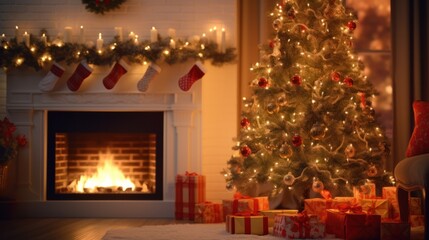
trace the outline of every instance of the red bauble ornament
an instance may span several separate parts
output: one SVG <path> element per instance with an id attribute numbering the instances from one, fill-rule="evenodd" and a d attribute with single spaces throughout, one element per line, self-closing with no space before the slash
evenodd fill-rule
<path id="1" fill-rule="evenodd" d="M 332 72 L 331 75 L 331 80 L 337 82 L 341 79 L 341 75 L 337 72 Z"/>
<path id="2" fill-rule="evenodd" d="M 355 30 L 357 26 L 355 22 L 353 21 L 349 21 L 347 24 L 348 29 L 351 31 Z"/>
<path id="3" fill-rule="evenodd" d="M 246 128 L 250 126 L 250 121 L 246 118 L 245 117 L 241 120 L 240 124 L 242 128 Z"/>
<path id="4" fill-rule="evenodd" d="M 301 85 L 302 81 L 302 78 L 298 75 L 294 75 L 290 80 L 292 84 L 297 86 Z"/>
<path id="5" fill-rule="evenodd" d="M 270 48 L 273 49 L 275 45 L 276 41 L 277 40 L 270 40 L 269 45 Z"/>
<path id="6" fill-rule="evenodd" d="M 267 87 L 269 83 L 267 79 L 263 77 L 261 77 L 258 82 L 258 86 L 262 88 L 263 88 Z"/>
<path id="7" fill-rule="evenodd" d="M 293 135 L 292 141 L 292 145 L 296 147 L 300 147 L 298 146 L 302 145 L 302 140 L 301 136 L 297 135 L 295 135 L 294 137 Z"/>
<path id="8" fill-rule="evenodd" d="M 243 146 L 240 150 L 240 154 L 244 157 L 248 157 L 252 152 L 250 148 L 247 146 Z"/>
<path id="9" fill-rule="evenodd" d="M 350 87 L 354 86 L 353 85 L 353 79 L 349 77 L 346 77 L 343 81 L 343 83 Z"/>

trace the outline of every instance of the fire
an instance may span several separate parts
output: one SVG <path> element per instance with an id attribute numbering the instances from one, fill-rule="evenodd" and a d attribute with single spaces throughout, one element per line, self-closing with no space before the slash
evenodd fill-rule
<path id="1" fill-rule="evenodd" d="M 85 175 L 81 175 L 80 178 L 76 184 L 76 192 L 98 192 L 98 188 L 102 188 L 120 190 L 124 191 L 129 190 L 134 191 L 136 187 L 130 178 L 125 176 L 121 170 L 113 162 L 113 156 L 110 154 L 100 154 L 100 160 L 97 167 L 97 172 L 91 176 Z"/>

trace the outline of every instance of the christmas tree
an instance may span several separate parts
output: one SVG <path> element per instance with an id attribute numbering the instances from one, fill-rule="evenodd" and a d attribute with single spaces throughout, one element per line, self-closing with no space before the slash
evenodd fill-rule
<path id="1" fill-rule="evenodd" d="M 241 120 L 241 128 L 234 147 L 239 153 L 229 159 L 227 168 L 223 171 L 228 189 L 235 189 L 241 193 L 253 196 L 266 195 L 277 202 L 274 208 L 301 208 L 304 199 L 318 197 L 352 196 L 353 187 L 360 189 L 368 182 L 374 182 L 378 188 L 395 183 L 391 175 L 385 171 L 385 162 L 389 156 L 389 141 L 377 119 L 372 103 L 378 94 L 363 72 L 364 66 L 353 49 L 353 32 L 358 26 L 357 15 L 345 8 L 341 0 L 281 0 L 270 15 L 274 32 L 273 39 L 261 47 L 261 61 L 251 68 L 255 77 L 250 83 L 252 97 L 243 100 L 243 108 Z"/>

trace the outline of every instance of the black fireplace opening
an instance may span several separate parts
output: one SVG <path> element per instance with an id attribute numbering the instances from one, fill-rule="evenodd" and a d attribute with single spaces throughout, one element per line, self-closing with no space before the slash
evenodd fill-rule
<path id="1" fill-rule="evenodd" d="M 163 160 L 164 112 L 115 112 L 57 111 L 48 111 L 47 116 L 47 200 L 163 200 Z"/>

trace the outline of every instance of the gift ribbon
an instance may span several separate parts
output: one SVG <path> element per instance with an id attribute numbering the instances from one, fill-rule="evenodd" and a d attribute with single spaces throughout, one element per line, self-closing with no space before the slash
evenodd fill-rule
<path id="1" fill-rule="evenodd" d="M 349 212 L 356 213 L 363 213 L 362 208 L 360 205 L 356 204 L 348 205 L 350 204 L 339 204 L 337 207 L 338 210 L 343 213 Z"/>
<path id="2" fill-rule="evenodd" d="M 252 197 L 244 195 L 238 192 L 237 191 L 234 195 L 234 197 L 232 209 L 232 213 L 234 213 L 238 212 L 238 206 L 239 200 L 244 199 L 252 199 Z M 253 208 L 253 212 L 256 213 L 259 211 L 259 200 L 257 199 L 253 199 L 253 204 L 254 204 Z"/>
<path id="3" fill-rule="evenodd" d="M 250 216 L 259 216 L 259 215 L 249 211 L 244 211 L 246 212 L 238 212 L 233 215 L 236 216 L 245 216 L 243 217 Z"/>

